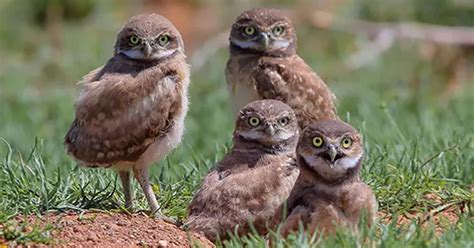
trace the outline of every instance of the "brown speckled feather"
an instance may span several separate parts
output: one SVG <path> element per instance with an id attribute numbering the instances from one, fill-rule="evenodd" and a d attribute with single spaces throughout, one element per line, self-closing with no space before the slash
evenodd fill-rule
<path id="1" fill-rule="evenodd" d="M 252 221 L 258 232 L 265 232 L 267 223 L 273 215 L 275 210 L 286 198 L 292 188 L 298 174 L 298 170 L 291 154 L 274 155 L 270 154 L 245 154 L 231 150 L 214 170 L 207 175 L 189 206 L 189 216 L 187 224 L 191 229 L 201 231 L 209 237 L 219 236 L 225 239 L 227 230 L 231 231 L 239 224 L 239 234 L 250 232 L 248 222 Z"/>
<path id="2" fill-rule="evenodd" d="M 232 57 L 229 61 L 227 68 L 228 81 L 230 84 L 231 94 L 235 94 L 234 98 L 241 97 L 236 95 L 243 93 L 235 91 L 235 84 L 243 84 L 247 81 L 249 88 L 255 91 L 254 97 L 258 99 L 274 99 L 282 101 L 292 107 L 296 114 L 302 129 L 315 121 L 327 119 L 338 119 L 335 104 L 335 97 L 324 83 L 301 58 L 296 55 L 287 58 L 257 57 L 245 55 Z"/>
<path id="3" fill-rule="evenodd" d="M 182 113 L 182 102 L 186 95 L 180 88 L 187 87 L 188 68 L 180 65 L 186 64 L 184 55 L 179 54 L 163 63 L 133 63 L 119 55 L 109 60 L 104 67 L 94 71 L 85 77 L 82 83 L 83 89 L 76 103 L 76 117 L 65 139 L 68 152 L 83 163 L 91 165 L 101 165 L 105 166 L 119 162 L 136 161 L 157 138 L 165 135 L 173 124 L 174 118 Z"/>
<path id="4" fill-rule="evenodd" d="M 369 225 L 373 222 L 377 209 L 377 205 L 375 197 L 371 189 L 365 184 L 359 181 L 356 181 L 339 186 L 328 188 L 323 185 L 317 184 L 300 189 L 300 191 L 292 191 L 288 204 L 288 217 L 281 227 L 281 232 L 284 237 L 299 229 L 300 221 L 306 229 L 311 233 L 315 232 L 316 230 L 323 231 L 327 234 L 333 234 L 337 227 L 345 227 L 357 232 L 358 224 L 364 210 L 368 215 Z"/>
<path id="5" fill-rule="evenodd" d="M 185 59 L 183 42 L 180 33 L 169 20 L 157 14 L 144 14 L 131 17 L 118 33 L 116 38 L 113 57 L 103 66 L 87 74 L 81 83 L 82 90 L 75 103 L 75 118 L 65 137 L 66 150 L 81 165 L 91 167 L 112 167 L 117 171 L 123 188 L 125 207 L 132 210 L 134 195 L 131 182 L 132 174 L 138 182 L 147 200 L 151 212 L 158 218 L 171 222 L 173 220 L 159 213 L 159 205 L 149 180 L 149 168 L 157 161 L 163 158 L 180 143 L 184 130 L 184 121 L 188 107 L 189 68 Z"/>
<path id="6" fill-rule="evenodd" d="M 290 107 L 276 100 L 265 100 L 250 103 L 242 110 L 237 118 L 234 136 L 234 146 L 217 165 L 204 179 L 200 188 L 196 193 L 188 208 L 189 212 L 186 225 L 192 230 L 202 233 L 211 240 L 215 240 L 219 237 L 223 239 L 227 238 L 227 232 L 233 232 L 238 226 L 238 234 L 243 235 L 250 232 L 249 222 L 252 222 L 258 232 L 264 234 L 267 230 L 267 225 L 275 211 L 288 196 L 299 173 L 294 156 L 298 134 L 298 129 L 296 117 Z M 282 117 L 289 119 L 285 126 L 275 126 L 275 134 L 269 135 L 263 129 L 273 124 Z M 248 124 L 248 119 L 257 116 L 261 119 L 261 125 L 252 126 Z"/>
<path id="7" fill-rule="evenodd" d="M 285 236 L 300 229 L 298 224 L 302 223 L 304 228 L 310 232 L 321 231 L 327 234 L 333 234 L 337 227 L 346 227 L 357 233 L 360 220 L 365 210 L 370 225 L 374 221 L 377 208 L 376 198 L 371 188 L 359 179 L 359 171 L 362 164 L 362 156 L 363 152 L 361 140 L 357 131 L 349 125 L 340 121 L 332 120 L 327 120 L 315 123 L 305 129 L 300 138 L 297 149 L 298 165 L 300 173 L 287 201 L 287 205 L 281 207 L 277 210 L 273 223 L 274 228 L 282 222 L 280 232 Z M 352 137 L 353 143 L 343 150 L 339 150 L 339 158 L 330 166 L 328 161 L 324 158 L 327 151 L 324 144 L 316 148 L 311 141 L 314 137 L 323 137 L 325 143 L 331 146 L 340 142 L 340 137 Z M 287 218 L 282 223 L 283 210 L 287 210 Z"/>
<path id="8" fill-rule="evenodd" d="M 274 99 L 282 101 L 294 109 L 301 129 L 318 120 L 331 119 L 338 119 L 335 104 L 335 96 L 319 77 L 296 53 L 296 34 L 290 20 L 277 10 L 271 9 L 254 9 L 242 13 L 234 23 L 230 38 L 230 48 L 231 54 L 226 66 L 226 75 L 228 86 L 234 106 L 234 112 L 251 101 L 262 99 Z M 285 29 L 283 34 L 267 47 L 261 48 L 260 43 L 241 34 L 242 27 L 253 26 L 259 31 L 269 36 L 274 25 L 282 25 Z M 283 42 L 290 45 L 281 48 Z"/>

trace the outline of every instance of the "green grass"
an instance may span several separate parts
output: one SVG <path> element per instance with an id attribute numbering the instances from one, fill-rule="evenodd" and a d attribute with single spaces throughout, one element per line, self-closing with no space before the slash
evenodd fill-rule
<path id="1" fill-rule="evenodd" d="M 321 239 L 302 232 L 285 241 L 276 235 L 271 235 L 274 244 L 280 247 L 289 246 L 308 247 L 310 243 L 323 246 L 428 247 L 473 247 L 474 241 L 471 186 L 473 182 L 474 152 L 474 79 L 462 82 L 464 90 L 457 92 L 448 102 L 440 100 L 439 90 L 443 84 L 442 76 L 427 63 L 416 56 L 418 47 L 413 43 L 396 46 L 373 65 L 356 71 L 350 71 L 342 67 L 343 58 L 353 51 L 354 37 L 300 27 L 299 32 L 299 51 L 312 67 L 319 72 L 339 98 L 338 110 L 341 117 L 363 133 L 366 156 L 361 178 L 375 190 L 381 210 L 395 216 L 418 212 L 429 213 L 450 203 L 463 208 L 459 223 L 449 228 L 441 235 L 435 234 L 434 227 L 421 227 L 416 219 L 410 225 L 401 227 L 393 223 L 380 223 L 356 237 L 343 232 L 331 239 Z M 75 83 L 80 77 L 104 62 L 110 55 L 116 29 L 123 20 L 112 15 L 95 15 L 81 23 L 69 23 L 65 28 L 63 53 L 55 57 L 44 33 L 37 27 L 27 26 L 16 36 L 0 28 L 0 48 L 0 56 L 10 59 L 0 61 L 0 228 L 0 237 L 20 243 L 31 242 L 50 243 L 49 227 L 25 227 L 14 216 L 44 213 L 50 211 L 99 209 L 108 211 L 121 208 L 122 196 L 120 184 L 115 173 L 107 170 L 79 168 L 64 152 L 62 140 L 73 117 L 73 99 L 77 92 Z M 187 204 L 203 176 L 222 156 L 230 145 L 233 120 L 230 112 L 223 71 L 227 55 L 227 51 L 222 51 L 199 71 L 193 71 L 190 110 L 186 122 L 187 131 L 181 146 L 153 170 L 152 181 L 165 215 L 185 218 Z M 262 247 L 266 241 L 257 235 L 225 241 L 223 245 L 230 247 Z M 147 209 L 146 202 L 135 182 L 138 208 Z M 442 198 L 442 203 L 424 198 L 430 192 Z M 419 90 L 412 90 L 411 83 L 416 77 L 420 84 Z M 17 44 L 7 44 L 13 38 L 18 39 Z M 40 42 L 31 43 L 32 36 Z"/>

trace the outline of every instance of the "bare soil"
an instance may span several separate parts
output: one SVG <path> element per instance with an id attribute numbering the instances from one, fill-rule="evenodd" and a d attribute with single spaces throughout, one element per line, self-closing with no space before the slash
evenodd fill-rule
<path id="1" fill-rule="evenodd" d="M 215 247 L 215 245 L 203 236 L 190 232 L 186 232 L 174 225 L 150 217 L 143 214 L 100 213 L 95 212 L 87 213 L 81 215 L 74 212 L 58 214 L 47 214 L 42 217 L 42 223 L 49 223 L 57 227 L 51 234 L 54 240 L 54 245 L 60 246 L 77 247 L 141 247 L 145 246 L 158 247 Z M 38 217 L 30 217 L 30 220 L 33 224 Z"/>
<path id="2" fill-rule="evenodd" d="M 430 210 L 426 212 L 412 212 L 397 216 L 396 224 L 401 227 L 410 225 L 413 222 L 424 227 L 429 227 L 429 225 L 433 224 L 437 235 L 441 235 L 446 230 L 454 226 L 459 220 L 459 215 L 466 211 L 461 204 L 443 204 L 440 197 L 435 194 L 428 194 L 424 197 L 430 200 L 439 206 Z M 393 216 L 384 212 L 380 211 L 377 215 L 378 219 L 384 223 L 389 223 L 393 221 Z"/>
<path id="3" fill-rule="evenodd" d="M 174 225 L 150 217 L 144 214 L 133 214 L 102 212 L 89 212 L 82 214 L 75 212 L 60 213 L 50 213 L 43 215 L 39 220 L 37 216 L 28 216 L 27 221 L 31 224 L 38 223 L 42 226 L 49 224 L 55 227 L 50 233 L 54 241 L 53 246 L 89 247 L 142 247 L 146 246 L 157 247 L 216 247 L 213 243 L 201 235 L 185 231 Z M 466 211 L 460 204 L 443 204 L 440 197 L 434 194 L 429 194 L 424 197 L 435 204 L 426 212 L 411 212 L 398 216 L 396 220 L 397 225 L 401 227 L 407 227 L 413 222 L 424 227 L 434 224 L 436 234 L 441 235 L 445 230 L 454 226 L 459 220 L 459 214 Z M 395 217 L 381 211 L 377 214 L 379 221 L 389 224 Z M 6 247 L 7 242 L 0 237 L 0 248 Z M 21 224 L 25 221 L 24 217 L 18 216 L 16 222 Z M 25 246 L 45 246 L 34 244 L 28 244 Z M 22 230 L 27 233 L 33 230 Z"/>

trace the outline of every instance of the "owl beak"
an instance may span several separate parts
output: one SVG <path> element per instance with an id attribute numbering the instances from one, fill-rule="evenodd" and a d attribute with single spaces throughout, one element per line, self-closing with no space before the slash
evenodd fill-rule
<path id="1" fill-rule="evenodd" d="M 267 125 L 264 130 L 267 135 L 273 136 L 276 132 L 276 131 L 273 125 Z"/>
<path id="2" fill-rule="evenodd" d="M 268 49 L 267 48 L 269 45 L 269 38 L 267 34 L 262 32 L 262 34 L 261 32 L 258 39 L 260 44 L 262 48 L 262 50 Z"/>
<path id="3" fill-rule="evenodd" d="M 330 145 L 329 148 L 329 153 L 328 151 L 331 161 L 331 162 L 335 162 L 334 161 L 338 153 L 335 146 L 334 145 Z"/>
<path id="4" fill-rule="evenodd" d="M 150 57 L 151 53 L 152 53 L 152 49 L 149 43 L 147 42 L 146 41 L 142 50 L 142 51 L 146 58 Z"/>

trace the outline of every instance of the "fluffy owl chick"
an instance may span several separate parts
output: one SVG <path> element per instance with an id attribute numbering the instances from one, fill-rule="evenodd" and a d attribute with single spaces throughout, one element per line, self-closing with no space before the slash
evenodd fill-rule
<path id="1" fill-rule="evenodd" d="M 281 227 L 281 233 L 286 236 L 293 231 L 298 231 L 300 221 L 306 229 L 312 232 L 318 230 L 327 233 L 333 233 L 337 227 L 346 227 L 356 231 L 359 222 L 365 211 L 368 215 L 370 225 L 373 221 L 377 208 L 376 198 L 370 187 L 359 180 L 359 172 L 362 165 L 363 155 L 363 147 L 360 134 L 350 125 L 340 121 L 332 120 L 324 120 L 307 127 L 303 132 L 298 143 L 297 152 L 298 165 L 300 169 L 300 174 L 287 202 L 278 210 L 275 222 L 281 217 L 281 210 L 286 208 L 288 217 Z"/>
<path id="2" fill-rule="evenodd" d="M 186 225 L 190 229 L 201 233 L 215 241 L 218 237 L 225 240 L 228 231 L 233 233 L 237 229 L 238 235 L 244 235 L 250 231 L 249 223 L 252 222 L 257 231 L 261 233 L 265 232 L 267 223 L 281 203 L 286 200 L 293 186 L 298 174 L 295 157 L 295 152 L 298 136 L 298 124 L 294 113 L 290 107 L 283 103 L 275 100 L 259 100 L 246 105 L 238 114 L 233 140 L 233 147 L 209 174 L 204 179 L 200 188 L 196 193 L 188 208 L 189 213 Z"/>
<path id="3" fill-rule="evenodd" d="M 189 68 L 185 59 L 183 44 L 180 34 L 170 21 L 156 14 L 134 16 L 126 23 L 117 35 L 114 56 L 103 66 L 87 74 L 82 81 L 83 88 L 75 104 L 75 119 L 65 137 L 65 144 L 68 153 L 74 157 L 80 164 L 90 167 L 112 167 L 118 171 L 124 189 L 126 207 L 131 208 L 133 199 L 130 178 L 132 173 L 139 183 L 146 197 L 151 211 L 155 213 L 159 208 L 149 181 L 149 168 L 153 162 L 162 158 L 180 143 L 183 132 L 183 124 L 188 106 L 187 94 L 189 82 Z"/>
<path id="4" fill-rule="evenodd" d="M 276 9 L 259 8 L 243 12 L 235 21 L 232 27 L 230 35 L 230 57 L 227 63 L 226 72 L 226 77 L 235 112 L 250 101 L 261 99 L 277 99 L 287 104 L 294 109 L 301 129 L 309 124 L 319 120 L 330 119 L 337 119 L 336 109 L 334 104 L 335 98 L 331 91 L 313 70 L 296 54 L 296 45 L 297 39 L 295 30 L 289 18 Z"/>

